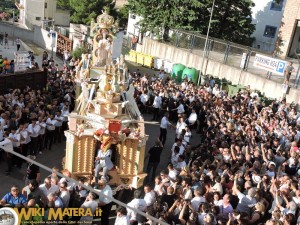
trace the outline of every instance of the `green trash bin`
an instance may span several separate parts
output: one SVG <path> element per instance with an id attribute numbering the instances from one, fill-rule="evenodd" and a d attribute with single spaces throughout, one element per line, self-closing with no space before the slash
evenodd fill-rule
<path id="1" fill-rule="evenodd" d="M 238 84 L 237 87 L 239 89 L 238 92 L 246 90 L 246 86 Z"/>
<path id="2" fill-rule="evenodd" d="M 235 85 L 229 85 L 228 88 L 229 86 L 228 95 L 231 97 L 235 96 L 238 92 L 239 88 Z"/>
<path id="3" fill-rule="evenodd" d="M 265 103 L 265 106 L 270 106 L 271 104 L 274 100 L 275 99 L 269 98 L 264 98 L 263 102 Z"/>
<path id="4" fill-rule="evenodd" d="M 229 88 L 229 84 L 231 84 L 231 83 L 224 79 L 220 81 L 222 82 L 221 83 L 220 90 L 224 90 L 228 92 Z"/>
<path id="5" fill-rule="evenodd" d="M 199 75 L 199 70 L 198 72 L 195 68 L 187 67 L 183 70 L 182 75 L 182 80 L 187 79 L 188 81 L 192 81 L 195 84 L 197 84 Z"/>
<path id="6" fill-rule="evenodd" d="M 177 81 L 175 82 L 181 82 L 183 70 L 185 69 L 185 66 L 182 64 L 174 64 L 172 68 L 171 74 L 171 78 L 175 80 Z"/>

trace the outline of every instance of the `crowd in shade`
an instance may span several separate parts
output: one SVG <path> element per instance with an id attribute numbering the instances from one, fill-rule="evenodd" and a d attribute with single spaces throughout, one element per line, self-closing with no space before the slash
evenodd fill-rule
<path id="1" fill-rule="evenodd" d="M 142 188 L 133 191 L 133 198 L 128 201 L 128 206 L 140 210 L 169 224 L 193 225 L 240 224 L 251 224 L 284 225 L 300 223 L 299 211 L 300 201 L 299 165 L 300 115 L 294 106 L 287 103 L 285 99 L 274 101 L 268 106 L 259 101 L 258 94 L 249 88 L 231 97 L 217 85 L 213 78 L 207 80 L 203 86 L 198 87 L 187 79 L 178 84 L 161 71 L 156 76 L 143 75 L 137 71 L 129 74 L 129 83 L 135 87 L 135 98 L 141 112 L 159 123 L 159 136 L 152 147 L 147 149 L 148 157 L 146 171 L 148 175 Z M 33 90 L 29 87 L 23 90 L 9 90 L 0 97 L 0 141 L 7 137 L 13 142 L 14 150 L 32 159 L 43 154 L 45 150 L 51 150 L 53 144 L 64 140 L 63 131 L 67 129 L 67 116 L 74 108 L 75 64 L 60 69 L 52 60 L 43 59 L 43 65 L 48 71 L 47 89 Z M 90 208 L 94 212 L 99 206 L 103 211 L 100 224 L 108 225 L 113 203 L 103 195 L 98 196 L 88 192 L 80 185 L 75 185 L 72 180 L 58 177 L 55 172 L 42 180 L 39 167 L 33 164 L 27 163 L 8 153 L 1 152 L 8 166 L 7 176 L 12 170 L 27 167 L 26 183 L 22 189 L 15 185 L 0 201 L 2 206 L 6 204 L 23 207 L 42 207 L 46 209 L 53 208 L 79 207 Z M 118 208 L 115 225 L 155 224 L 154 222 L 140 215 L 130 208 Z M 100 179 L 97 185 L 98 191 L 112 197 L 112 190 L 106 180 Z M 162 152 L 167 152 L 169 162 L 163 170 L 159 171 L 161 159 Z M 93 216 L 80 218 L 76 217 L 66 219 L 92 224 Z M 166 140 L 174 142 L 170 149 L 166 144 Z M 70 179 L 73 175 L 68 171 L 62 171 Z M 170 135 L 169 129 L 175 129 L 175 136 Z M 84 180 L 80 180 L 81 184 L 94 185 Z M 35 218 L 35 220 L 43 220 L 46 218 Z"/>

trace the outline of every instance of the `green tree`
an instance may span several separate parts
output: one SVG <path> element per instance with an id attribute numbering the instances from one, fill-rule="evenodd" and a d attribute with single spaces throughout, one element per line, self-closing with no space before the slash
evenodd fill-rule
<path id="1" fill-rule="evenodd" d="M 169 1 L 161 0 L 150 1 L 146 0 L 128 0 L 128 4 L 129 10 L 135 14 L 142 16 L 143 20 L 140 21 L 141 31 L 144 32 L 149 31 L 153 34 L 160 38 L 167 39 L 170 28 L 174 28 L 190 30 L 195 28 L 191 25 L 196 23 L 198 19 L 196 12 L 204 5 L 198 0 L 167 0 Z"/>
<path id="2" fill-rule="evenodd" d="M 119 27 L 121 28 L 125 28 L 127 26 L 129 11 L 128 5 L 125 5 L 123 6 L 117 10 L 117 18 L 119 22 Z"/>
<path id="3" fill-rule="evenodd" d="M 128 0 L 128 6 L 131 12 L 141 16 L 144 18 L 140 23 L 142 32 L 150 31 L 153 34 L 166 39 L 168 36 L 168 30 L 172 28 L 194 31 L 198 31 L 203 34 L 206 34 L 210 17 L 210 13 L 208 9 L 212 7 L 213 0 L 168 0 L 170 1 L 160 0 L 151 1 L 143 0 Z M 251 8 L 255 4 L 250 0 L 215 0 L 215 6 L 211 25 L 210 36 L 242 44 L 251 44 L 253 40 L 250 36 L 255 29 L 255 25 L 251 24 L 252 20 L 251 15 Z"/>
<path id="4" fill-rule="evenodd" d="M 95 19 L 98 15 L 102 14 L 102 11 L 106 6 L 109 10 L 111 15 L 115 17 L 115 19 L 117 14 L 115 8 L 115 2 L 112 0 L 69 0 L 71 11 L 71 22 L 76 23 L 86 24 L 89 25 L 93 17 Z"/>
<path id="5" fill-rule="evenodd" d="M 61 9 L 71 10 L 70 1 L 71 0 L 57 0 L 57 6 L 60 10 Z"/>
<path id="6" fill-rule="evenodd" d="M 210 36 L 218 38 L 223 39 L 240 44 L 251 45 L 254 40 L 251 36 L 255 30 L 255 26 L 256 25 L 252 24 L 251 9 L 255 4 L 250 0 L 215 0 L 215 6 L 213 14 L 213 18 L 212 20 Z M 209 4 L 207 6 L 212 5 L 212 0 L 209 0 Z"/>

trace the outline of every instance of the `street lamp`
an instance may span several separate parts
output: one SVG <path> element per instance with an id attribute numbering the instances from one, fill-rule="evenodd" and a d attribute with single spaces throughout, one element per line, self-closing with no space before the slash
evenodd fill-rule
<path id="1" fill-rule="evenodd" d="M 15 31 L 15 25 L 14 27 L 15 19 L 15 11 L 13 8 L 13 33 L 12 37 L 13 35 L 12 46 L 14 46 L 15 38 L 15 33 L 14 35 Z"/>
<path id="2" fill-rule="evenodd" d="M 205 44 L 202 57 L 202 60 L 199 73 L 198 82 L 198 86 L 199 86 L 201 78 L 201 76 L 200 76 L 202 72 L 203 68 L 204 60 L 206 54 L 206 50 L 208 41 L 209 35 L 211 24 L 211 22 L 213 14 L 215 4 L 215 0 L 213 0 L 213 4 L 211 10 L 210 18 L 208 28 L 206 37 Z"/>

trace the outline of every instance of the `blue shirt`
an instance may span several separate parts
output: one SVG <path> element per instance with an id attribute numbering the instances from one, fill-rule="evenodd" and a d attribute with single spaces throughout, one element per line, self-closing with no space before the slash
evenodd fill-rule
<path id="1" fill-rule="evenodd" d="M 3 198 L 2 200 L 5 200 L 6 204 L 10 204 L 10 205 L 14 206 L 18 204 L 19 204 L 23 205 L 27 203 L 27 200 L 25 196 L 21 194 L 17 194 L 19 195 L 15 198 L 11 193 L 7 193 Z"/>

